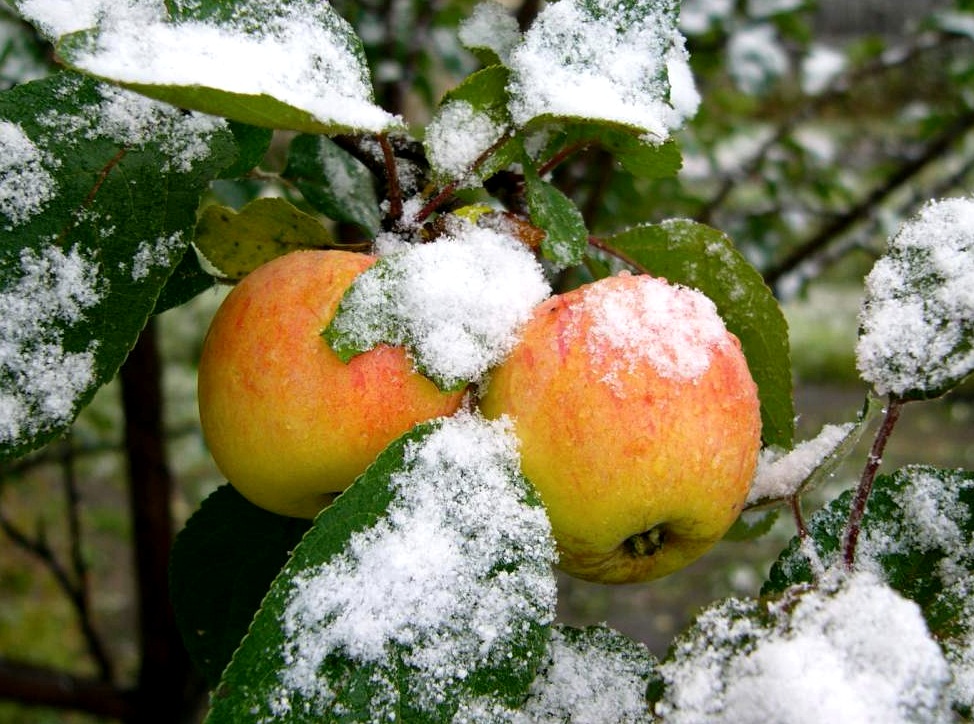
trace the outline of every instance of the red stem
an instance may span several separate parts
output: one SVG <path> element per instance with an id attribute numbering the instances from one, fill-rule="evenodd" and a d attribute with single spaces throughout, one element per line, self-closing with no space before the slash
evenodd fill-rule
<path id="1" fill-rule="evenodd" d="M 891 396 L 881 425 L 874 441 L 860 480 L 852 506 L 845 533 L 843 545 L 844 562 L 847 569 L 852 570 L 855 560 L 856 550 L 867 503 L 873 487 L 878 469 L 881 463 L 885 448 L 901 412 L 904 400 Z"/>

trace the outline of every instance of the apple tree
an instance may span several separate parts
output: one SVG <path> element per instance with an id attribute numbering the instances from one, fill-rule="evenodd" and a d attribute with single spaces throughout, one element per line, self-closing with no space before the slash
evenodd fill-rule
<path id="1" fill-rule="evenodd" d="M 971 174 L 970 58 L 974 11 L 965 0 L 931 15 L 904 45 L 874 37 L 839 51 L 813 37 L 805 3 L 650 0 L 561 0 L 549 3 L 326 3 L 315 0 L 226 0 L 57 3 L 17 0 L 3 20 L 19 30 L 0 68 L 14 79 L 0 95 L 0 460 L 6 473 L 57 447 L 101 387 L 120 380 L 139 579 L 141 666 L 136 687 L 123 689 L 90 619 L 82 550 L 66 569 L 44 544 L 0 515 L 5 537 L 47 560 L 83 623 L 97 676 L 58 679 L 0 660 L 0 694 L 138 722 L 179 720 L 198 686 L 208 692 L 206 722 L 401 720 L 423 722 L 792 721 L 953 721 L 974 712 L 974 474 L 924 463 L 880 474 L 883 454 L 902 413 L 957 389 L 974 368 L 974 202 L 962 192 Z M 794 535 L 753 597 L 723 598 L 704 608 L 662 658 L 608 626 L 571 627 L 556 621 L 556 568 L 572 547 L 559 533 L 551 501 L 532 479 L 515 415 L 484 415 L 481 403 L 497 370 L 512 358 L 531 317 L 576 290 L 629 275 L 660 277 L 708 309 L 738 344 L 755 394 L 753 444 L 707 452 L 706 468 L 727 455 L 747 477 L 732 516 L 736 538 L 756 539 L 781 510 L 794 519 Z M 302 519 L 254 505 L 230 480 L 213 491 L 174 537 L 159 385 L 158 316 L 217 286 L 240 288 L 269 262 L 312 249 L 374 256 L 315 334 L 315 342 L 350 365 L 383 345 L 405 349 L 416 371 L 457 401 L 455 412 L 414 424 L 384 447 L 332 503 Z M 855 355 L 865 400 L 859 417 L 835 420 L 810 440 L 796 440 L 788 330 L 780 304 L 841 257 L 868 261 Z M 664 304 L 638 316 L 614 300 L 602 310 L 613 337 L 588 355 L 615 355 L 619 376 L 577 377 L 577 385 L 620 385 L 636 364 L 620 348 L 656 356 L 661 376 L 696 384 L 697 344 L 714 330 Z M 811 121 L 870 92 L 869 83 L 930 56 L 949 66 L 948 84 L 867 137 L 843 126 L 834 138 Z M 554 427 L 564 437 L 606 434 L 604 454 L 586 462 L 585 486 L 621 460 L 645 419 L 622 418 L 589 430 L 583 422 Z M 802 503 L 867 433 L 875 436 L 857 484 L 806 517 Z M 664 489 L 711 439 L 666 433 L 649 484 Z M 680 544 L 666 529 L 622 530 L 624 555 L 649 557 Z M 736 390 L 672 397 L 691 420 L 723 407 Z M 715 500 L 701 473 L 681 476 L 681 503 Z M 234 450 L 244 464 L 255 449 L 275 468 L 274 435 Z M 294 334 L 280 318 L 257 341 Z M 591 508 L 570 502 L 560 517 L 585 519 Z M 291 455 L 279 455 L 279 486 L 288 486 Z M 335 417 L 367 417 L 365 397 Z M 640 496 L 622 507 L 653 517 Z M 569 414 L 551 398 L 547 421 Z M 722 426 L 744 425 L 736 408 Z M 562 354 L 553 344 L 532 354 Z"/>

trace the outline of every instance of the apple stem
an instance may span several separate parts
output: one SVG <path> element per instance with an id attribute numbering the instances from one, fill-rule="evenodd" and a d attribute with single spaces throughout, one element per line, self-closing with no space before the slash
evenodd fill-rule
<path id="1" fill-rule="evenodd" d="M 898 419 L 905 400 L 891 395 L 881 424 L 868 457 L 854 498 L 845 532 L 843 547 L 844 562 L 847 569 L 852 570 L 855 560 L 856 550 L 867 503 L 880 465 L 882 461 L 884 450 Z"/>

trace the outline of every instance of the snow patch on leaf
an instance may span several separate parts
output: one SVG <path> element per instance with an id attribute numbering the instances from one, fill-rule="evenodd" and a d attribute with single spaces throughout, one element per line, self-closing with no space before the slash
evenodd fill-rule
<path id="1" fill-rule="evenodd" d="M 792 451 L 785 452 L 775 448 L 766 448 L 761 451 L 756 472 L 748 497 L 746 505 L 750 506 L 764 500 L 784 500 L 794 495 L 801 489 L 802 485 L 817 468 L 844 443 L 855 428 L 854 422 L 841 425 L 825 425 L 816 437 L 798 444 Z"/>
<path id="2" fill-rule="evenodd" d="M 48 167 L 57 167 L 57 160 L 49 158 L 33 143 L 18 124 L 3 120 L 0 124 L 0 213 L 14 226 L 21 224 L 40 211 L 56 195 L 57 183 L 48 171 Z"/>
<path id="3" fill-rule="evenodd" d="M 53 37 L 93 28 L 99 29 L 83 47 L 71 48 L 70 61 L 75 66 L 100 77 L 127 84 L 210 88 L 250 96 L 267 96 L 308 112 L 322 121 L 378 132 L 395 125 L 396 118 L 372 103 L 373 92 L 367 66 L 350 27 L 328 4 L 305 0 L 252 0 L 235 4 L 234 10 L 203 19 L 171 19 L 164 3 L 152 0 L 112 3 L 98 0 L 70 3 L 29 0 L 21 5 L 22 13 Z"/>
<path id="4" fill-rule="evenodd" d="M 580 630 L 554 628 L 551 632 L 547 657 L 531 686 L 526 702 L 518 709 L 511 709 L 492 699 L 477 699 L 465 703 L 454 719 L 454 724 L 480 724 L 487 721 L 496 724 L 534 724 L 540 722 L 573 722 L 577 724 L 602 724 L 610 712 L 613 724 L 632 724 L 648 721 L 649 713 L 645 694 L 649 678 L 656 663 L 654 658 L 645 647 L 604 626 Z"/>
<path id="5" fill-rule="evenodd" d="M 546 6 L 511 55 L 511 114 L 519 126 L 542 116 L 589 118 L 640 128 L 650 141 L 661 142 L 695 113 L 700 99 L 693 84 L 683 38 L 676 27 L 676 4 L 671 2 L 643 3 L 636 7 L 619 0 L 566 0 Z"/>
<path id="6" fill-rule="evenodd" d="M 37 119 L 43 130 L 37 139 L 42 143 L 72 144 L 72 139 L 107 139 L 124 148 L 138 148 L 155 143 L 169 159 L 161 171 L 190 172 L 194 163 L 206 158 L 211 152 L 210 144 L 214 135 L 228 127 L 225 119 L 194 112 L 188 112 L 117 87 L 101 84 L 98 88 L 99 102 L 84 106 L 81 112 L 73 113 L 51 110 L 41 114 Z M 79 78 L 66 83 L 61 91 L 68 96 L 79 88 L 82 82 Z"/>
<path id="7" fill-rule="evenodd" d="M 373 686 L 399 665 L 406 666 L 406 681 L 386 681 L 390 693 L 403 686 L 422 711 L 433 711 L 459 682 L 483 665 L 507 667 L 527 664 L 509 659 L 511 648 L 530 624 L 548 625 L 553 617 L 556 592 L 550 567 L 556 555 L 544 507 L 525 503 L 530 491 L 520 474 L 516 439 L 505 421 L 488 422 L 473 414 L 462 413 L 443 420 L 428 436 L 407 443 L 402 468 L 392 474 L 390 485 L 394 495 L 385 515 L 373 526 L 354 534 L 341 554 L 296 576 L 280 623 L 285 636 L 280 688 L 271 699 L 272 712 L 280 716 L 288 711 L 295 695 L 324 712 L 336 696 L 321 670 L 330 656 L 344 656 L 361 665 L 377 665 Z M 387 712 L 373 711 L 376 721 Z"/>
<path id="8" fill-rule="evenodd" d="M 448 389 L 479 380 L 491 368 L 504 359 L 517 342 L 519 329 L 527 321 L 534 307 L 551 293 L 542 269 L 528 249 L 514 236 L 457 219 L 450 232 L 431 243 L 405 246 L 389 245 L 394 251 L 358 277 L 345 296 L 326 335 L 335 347 L 350 343 L 359 352 L 383 343 L 409 347 L 419 369 Z"/>
<path id="9" fill-rule="evenodd" d="M 860 334 L 856 349 L 857 365 L 862 376 L 880 395 L 915 396 L 936 396 L 974 370 L 974 199 L 958 198 L 929 203 L 891 239 L 886 254 L 878 260 L 865 280 L 866 294 L 860 314 Z"/>
<path id="10" fill-rule="evenodd" d="M 21 251 L 19 262 L 19 278 L 0 293 L 0 379 L 3 383 L 0 395 L 0 443 L 12 444 L 45 428 L 67 423 L 71 419 L 79 396 L 93 385 L 95 342 L 89 342 L 84 350 L 65 349 L 63 329 L 84 319 L 86 310 L 98 303 L 103 295 L 98 283 L 98 264 L 83 257 L 76 249 L 66 253 L 52 245 L 39 252 L 29 248 Z"/>
<path id="11" fill-rule="evenodd" d="M 931 636 L 918 605 L 901 596 L 874 575 L 862 572 L 822 583 L 820 587 L 768 604 L 744 602 L 718 604 L 700 617 L 691 632 L 678 642 L 671 659 L 661 664 L 660 671 L 666 686 L 664 698 L 657 704 L 656 713 L 672 724 L 703 721 L 743 724 L 773 721 L 805 722 L 848 721 L 879 724 L 950 720 L 946 694 L 951 676 L 944 654 Z"/>
<path id="12" fill-rule="evenodd" d="M 479 111 L 466 101 L 454 100 L 442 105 L 426 130 L 426 145 L 430 162 L 439 172 L 450 178 L 463 179 L 470 170 L 474 161 L 508 133 L 507 123 L 496 121 L 487 113 Z"/>

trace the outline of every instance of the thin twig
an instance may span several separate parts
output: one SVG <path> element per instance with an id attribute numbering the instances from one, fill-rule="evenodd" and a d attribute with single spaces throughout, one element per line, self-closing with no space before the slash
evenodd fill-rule
<path id="1" fill-rule="evenodd" d="M 424 205 L 416 215 L 414 221 L 419 225 L 450 199 L 468 175 L 480 167 L 505 144 L 510 140 L 510 136 L 505 132 L 501 137 L 478 156 L 464 175 L 448 183 Z"/>
<path id="2" fill-rule="evenodd" d="M 378 135 L 378 142 L 382 151 L 385 169 L 385 175 L 387 186 L 387 198 L 389 202 L 388 217 L 397 223 L 401 218 L 403 211 L 403 202 L 395 154 L 387 134 L 383 133 Z"/>
<path id="3" fill-rule="evenodd" d="M 73 588 L 72 600 L 87 647 L 98 668 L 100 679 L 106 682 L 112 682 L 114 677 L 112 661 L 95 627 L 90 602 L 89 569 L 84 558 L 80 512 L 80 500 L 75 467 L 75 456 L 69 437 L 62 459 L 63 478 L 66 500 L 70 555 L 75 582 Z"/>
<path id="4" fill-rule="evenodd" d="M 799 539 L 803 540 L 807 538 L 809 534 L 801 504 L 801 499 L 799 495 L 793 495 L 790 499 L 789 503 Z"/>
<path id="5" fill-rule="evenodd" d="M 886 445 L 900 415 L 904 400 L 891 396 L 887 405 L 884 417 L 869 454 L 852 505 L 843 540 L 843 555 L 846 568 L 851 570 L 855 562 L 857 545 L 866 508 Z"/>

